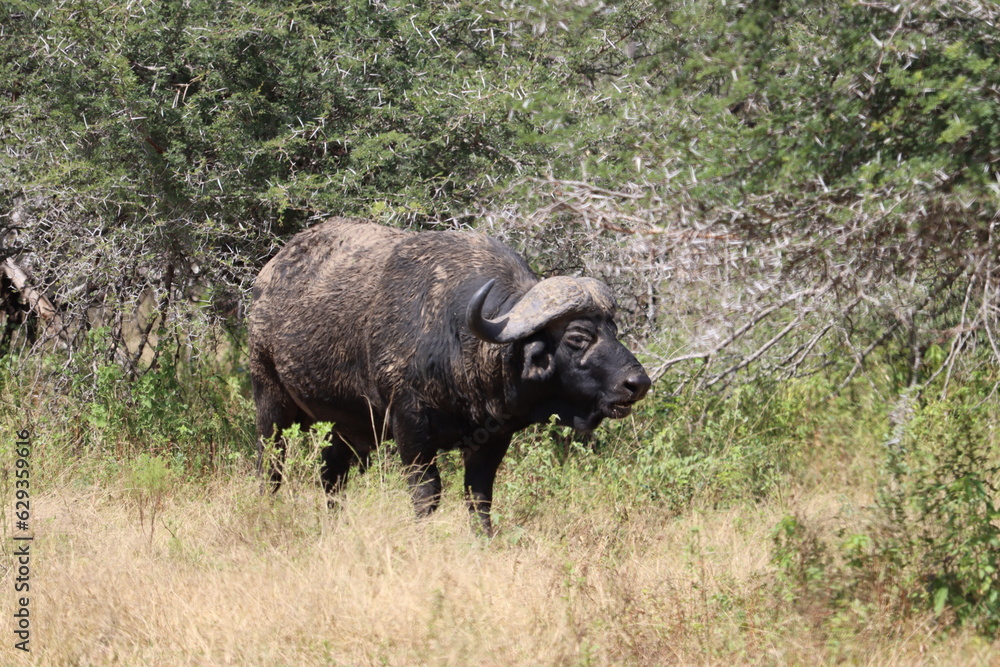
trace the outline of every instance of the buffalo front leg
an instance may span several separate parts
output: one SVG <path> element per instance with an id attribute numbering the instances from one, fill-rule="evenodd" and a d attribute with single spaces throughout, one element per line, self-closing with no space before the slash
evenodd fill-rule
<path id="1" fill-rule="evenodd" d="M 334 498 L 342 491 L 347 480 L 353 456 L 353 452 L 345 442 L 334 441 L 322 450 L 322 464 L 320 474 L 323 487 L 328 497 L 328 506 L 332 507 Z"/>
<path id="2" fill-rule="evenodd" d="M 437 508 L 441 499 L 442 484 L 439 470 L 435 462 L 437 447 L 430 442 L 426 421 L 415 407 L 402 404 L 397 407 L 393 419 L 393 432 L 402 462 L 405 468 L 414 504 L 418 517 L 427 516 Z"/>
<path id="3" fill-rule="evenodd" d="M 376 443 L 367 441 L 363 438 L 335 433 L 330 436 L 330 444 L 322 452 L 321 480 L 327 496 L 328 507 L 333 508 L 346 483 L 352 465 L 358 462 L 360 474 L 366 471 L 370 460 L 370 451 Z"/>
<path id="4" fill-rule="evenodd" d="M 463 455 L 465 467 L 464 484 L 466 498 L 469 510 L 473 517 L 478 519 L 483 533 L 488 536 L 492 536 L 491 509 L 494 483 L 499 466 L 508 448 L 510 440 L 508 437 L 499 441 L 490 441 L 480 446 L 464 450 Z"/>
<path id="5" fill-rule="evenodd" d="M 403 460 L 407 470 L 407 476 L 415 509 L 418 517 L 424 517 L 436 510 L 440 502 L 442 489 L 442 484 L 439 470 L 432 458 L 428 461 L 422 455 L 411 461 Z"/>

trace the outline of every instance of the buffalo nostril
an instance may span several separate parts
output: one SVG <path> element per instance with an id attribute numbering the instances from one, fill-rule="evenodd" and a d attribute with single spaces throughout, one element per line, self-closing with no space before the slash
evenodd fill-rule
<path id="1" fill-rule="evenodd" d="M 631 400 L 637 401 L 644 397 L 651 385 L 651 381 L 647 374 L 641 370 L 629 376 L 623 383 L 623 387 L 632 394 Z"/>

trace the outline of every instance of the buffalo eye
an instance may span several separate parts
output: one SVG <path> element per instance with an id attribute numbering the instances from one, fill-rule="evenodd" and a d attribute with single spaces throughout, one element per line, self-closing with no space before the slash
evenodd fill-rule
<path id="1" fill-rule="evenodd" d="M 592 342 L 594 338 L 594 334 L 589 331 L 581 329 L 570 329 L 565 335 L 563 340 L 572 348 L 580 350 L 586 349 Z"/>

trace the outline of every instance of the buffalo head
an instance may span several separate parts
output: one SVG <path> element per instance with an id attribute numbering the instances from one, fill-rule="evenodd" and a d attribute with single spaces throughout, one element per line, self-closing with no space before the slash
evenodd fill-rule
<path id="1" fill-rule="evenodd" d="M 610 290 L 603 282 L 589 278 L 553 277 L 538 282 L 504 314 L 490 320 L 483 316 L 483 307 L 495 281 L 491 280 L 482 286 L 470 300 L 466 314 L 467 326 L 479 338 L 493 344 L 519 343 L 522 353 L 521 378 L 526 394 L 530 396 L 532 386 L 544 401 L 536 407 L 540 413 L 557 414 L 559 423 L 580 430 L 592 430 L 605 418 L 621 418 L 630 413 L 632 405 L 645 396 L 651 382 L 640 363 L 617 339 L 617 327 L 614 321 L 615 302 Z"/>

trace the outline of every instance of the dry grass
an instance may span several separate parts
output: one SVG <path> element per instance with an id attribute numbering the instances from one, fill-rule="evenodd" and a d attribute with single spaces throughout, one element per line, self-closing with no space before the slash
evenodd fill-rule
<path id="1" fill-rule="evenodd" d="M 320 494 L 306 485 L 272 498 L 259 498 L 253 480 L 240 474 L 172 488 L 150 536 L 149 512 L 142 525 L 135 498 L 121 481 L 86 487 L 68 483 L 36 496 L 33 517 L 36 535 L 32 575 L 32 657 L 38 664 L 675 664 L 852 662 L 858 664 L 991 664 L 991 647 L 970 636 L 937 636 L 930 622 L 882 632 L 819 636 L 813 624 L 770 586 L 770 530 L 791 509 L 804 516 L 835 515 L 844 502 L 864 502 L 820 493 L 762 506 L 744 505 L 672 516 L 654 507 L 622 507 L 581 497 L 578 505 L 554 507 L 488 541 L 472 535 L 465 509 L 452 492 L 434 518 L 414 521 L 403 484 L 390 470 L 355 482 L 339 509 L 327 512 Z M 10 619 L 14 594 L 4 594 L 0 611 Z M 13 589 L 9 570 L 1 586 Z M 4 661 L 18 653 L 5 646 Z"/>

